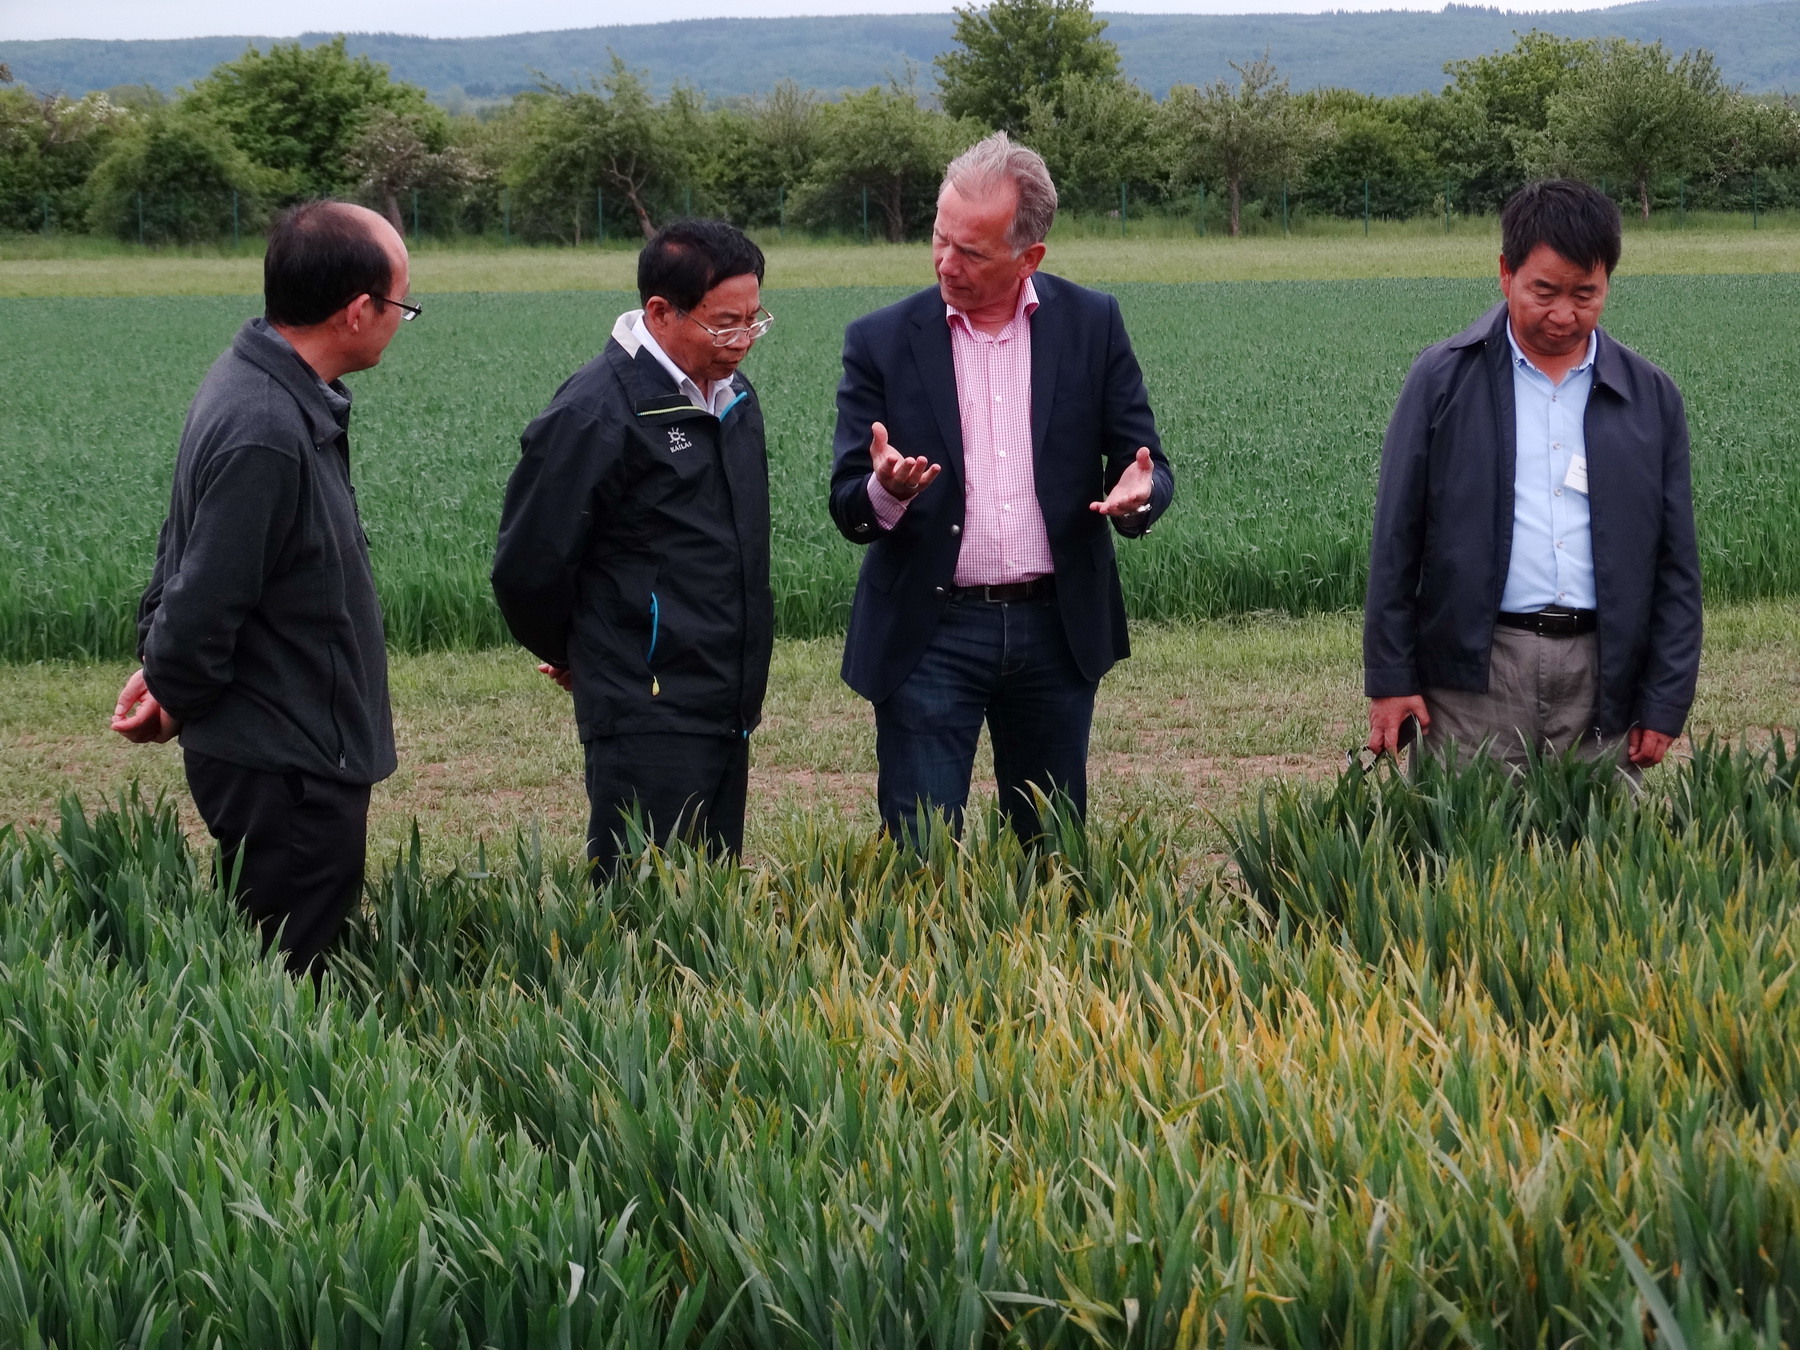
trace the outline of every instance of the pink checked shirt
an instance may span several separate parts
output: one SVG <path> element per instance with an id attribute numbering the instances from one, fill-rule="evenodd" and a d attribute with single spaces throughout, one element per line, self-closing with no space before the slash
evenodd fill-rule
<path id="1" fill-rule="evenodd" d="M 1014 316 L 997 336 L 974 329 L 964 312 L 947 305 L 962 434 L 966 504 L 955 586 L 999 585 L 1027 580 L 1054 572 L 1046 528 L 1036 496 L 1031 437 L 1031 315 L 1039 303 L 1029 277 L 1022 287 Z M 882 528 L 893 529 L 910 503 L 891 496 L 871 474 L 867 490 Z"/>

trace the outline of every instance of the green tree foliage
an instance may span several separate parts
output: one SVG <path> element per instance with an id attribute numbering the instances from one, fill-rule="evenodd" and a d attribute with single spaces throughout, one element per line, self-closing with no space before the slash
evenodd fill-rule
<path id="1" fill-rule="evenodd" d="M 127 114 L 97 93 L 75 101 L 60 95 L 35 96 L 22 88 L 0 87 L 0 228 L 15 230 L 42 230 L 47 222 L 54 228 L 77 228 L 86 215 L 89 176 L 111 143 L 130 119 Z"/>
<path id="2" fill-rule="evenodd" d="M 1673 58 L 1661 43 L 1645 44 L 1611 38 L 1580 63 L 1548 102 L 1546 126 L 1529 153 L 1529 166 L 1541 172 L 1617 177 L 1633 185 L 1643 221 L 1651 217 L 1651 183 L 1660 174 L 1706 170 L 1723 131 L 1729 95 L 1711 53 L 1701 50 Z"/>
<path id="3" fill-rule="evenodd" d="M 453 197 L 479 182 L 484 171 L 467 152 L 448 143 L 448 129 L 443 117 L 431 118 L 415 113 L 400 114 L 381 107 L 369 114 L 346 152 L 346 168 L 356 181 L 357 194 L 383 213 L 398 232 L 407 229 L 401 208 L 401 198 L 419 191 Z"/>
<path id="4" fill-rule="evenodd" d="M 783 80 L 769 94 L 745 100 L 716 114 L 710 128 L 710 153 L 706 158 L 706 199 L 728 218 L 749 224 L 773 224 L 783 221 L 785 203 L 810 176 L 822 146 L 823 122 L 820 101 L 815 93 Z"/>
<path id="5" fill-rule="evenodd" d="M 123 132 L 94 170 L 90 186 L 89 225 L 96 232 L 133 240 L 141 235 L 145 242 L 194 242 L 218 237 L 231 231 L 234 192 L 240 227 L 260 225 L 270 193 L 270 175 L 253 164 L 223 127 L 192 102 L 185 100 L 157 109 Z"/>
<path id="6" fill-rule="evenodd" d="M 1163 106 L 1174 183 L 1212 182 L 1223 185 L 1228 193 L 1231 236 L 1241 234 L 1241 202 L 1245 186 L 1298 179 L 1332 138 L 1332 127 L 1290 92 L 1288 83 L 1266 54 L 1246 64 L 1230 63 L 1240 78 L 1236 87 L 1222 78 L 1202 88 L 1186 85 L 1174 86 Z"/>
<path id="7" fill-rule="evenodd" d="M 1034 99 L 1060 105 L 1065 83 L 1071 80 L 1118 80 L 1121 70 L 1116 46 L 1100 36 L 1108 24 L 1093 16 L 1091 0 L 993 0 L 986 7 L 957 8 L 954 35 L 957 47 L 937 58 L 942 105 L 952 117 L 969 117 L 1016 135 L 1024 132 Z"/>
<path id="8" fill-rule="evenodd" d="M 1385 218 L 1408 218 L 1429 209 L 1442 184 L 1430 134 L 1439 112 L 1433 97 L 1384 98 L 1334 88 L 1303 97 L 1314 117 L 1335 127 L 1336 135 L 1312 163 L 1307 174 L 1307 199 L 1316 209 L 1347 218 L 1363 214 L 1366 188 L 1369 214 Z"/>
<path id="9" fill-rule="evenodd" d="M 309 49 L 298 43 L 274 44 L 265 55 L 252 46 L 240 60 L 222 65 L 195 85 L 189 99 L 227 131 L 253 162 L 278 174 L 278 190 L 285 197 L 340 194 L 352 190 L 358 177 L 346 159 L 369 117 L 378 110 L 440 122 L 443 114 L 429 104 L 423 88 L 391 80 L 387 67 L 362 56 L 350 58 L 342 36 Z"/>
<path id="10" fill-rule="evenodd" d="M 921 108 L 913 88 L 893 83 L 850 94 L 820 110 L 822 148 L 797 202 L 804 216 L 818 224 L 860 222 L 861 193 L 867 190 L 872 228 L 894 242 L 928 229 L 942 175 L 949 161 L 983 135 L 983 128 L 971 119 L 953 118 Z"/>
<path id="11" fill-rule="evenodd" d="M 610 73 L 583 90 L 550 85 L 543 92 L 520 97 L 527 119 L 517 159 L 507 175 L 524 210 L 552 237 L 577 236 L 583 210 L 591 212 L 596 189 L 614 195 L 646 239 L 656 230 L 658 195 L 672 181 L 679 181 L 686 164 L 672 133 L 670 110 L 657 105 L 643 79 L 615 56 Z"/>
<path id="12" fill-rule="evenodd" d="M 1562 89 L 1579 65 L 1594 53 L 1594 43 L 1533 30 L 1521 36 L 1512 49 L 1465 60 L 1448 62 L 1445 69 L 1452 81 L 1443 92 L 1435 146 L 1440 173 L 1462 183 L 1469 209 L 1494 209 L 1527 179 L 1525 155 L 1547 126 L 1551 101 Z"/>
<path id="13" fill-rule="evenodd" d="M 1114 78 L 1074 76 L 1065 81 L 1058 98 L 1034 91 L 1027 102 L 1029 108 L 1022 140 L 1043 155 L 1058 188 L 1060 203 L 1066 209 L 1087 210 L 1104 209 L 1116 202 L 1120 184 L 1144 184 L 1159 176 L 1162 158 L 1157 104 L 1139 86 Z"/>

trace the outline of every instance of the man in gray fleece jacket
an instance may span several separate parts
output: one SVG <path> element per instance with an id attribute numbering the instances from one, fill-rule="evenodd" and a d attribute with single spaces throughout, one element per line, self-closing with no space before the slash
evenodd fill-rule
<path id="1" fill-rule="evenodd" d="M 387 682 L 383 622 L 350 476 L 348 433 L 351 396 L 339 377 L 375 365 L 403 319 L 410 318 L 408 257 L 398 233 L 378 214 L 341 202 L 310 202 L 283 214 L 271 231 L 265 262 L 265 317 L 248 321 L 209 372 L 189 410 L 176 462 L 171 505 L 139 616 L 139 669 L 121 693 L 111 726 L 134 742 L 163 742 L 179 734 L 190 791 L 229 868 L 238 867 L 238 902 L 285 954 L 291 970 L 315 973 L 361 891 L 371 785 L 392 773 L 396 764 Z"/>

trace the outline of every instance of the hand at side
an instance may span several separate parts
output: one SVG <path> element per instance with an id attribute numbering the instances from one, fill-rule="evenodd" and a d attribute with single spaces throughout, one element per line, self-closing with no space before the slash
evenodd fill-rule
<path id="1" fill-rule="evenodd" d="M 111 720 L 111 729 L 133 743 L 166 743 L 180 731 L 180 722 L 165 710 L 148 690 L 141 667 L 129 677 L 118 698 Z"/>
<path id="2" fill-rule="evenodd" d="M 1370 733 L 1367 742 L 1368 749 L 1378 754 L 1385 752 L 1397 753 L 1403 748 L 1402 728 L 1409 717 L 1416 719 L 1419 731 L 1423 733 L 1430 725 L 1430 716 L 1422 696 L 1412 696 L 1370 699 L 1369 716 Z"/>

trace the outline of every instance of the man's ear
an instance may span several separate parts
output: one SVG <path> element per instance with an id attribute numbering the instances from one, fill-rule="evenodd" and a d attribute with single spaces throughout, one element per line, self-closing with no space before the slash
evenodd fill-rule
<path id="1" fill-rule="evenodd" d="M 358 333 L 374 316 L 374 300 L 369 294 L 356 296 L 340 313 L 341 319 L 347 332 L 353 334 Z"/>

